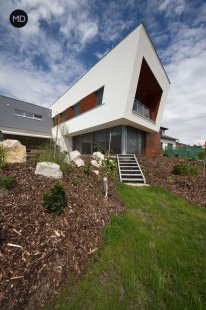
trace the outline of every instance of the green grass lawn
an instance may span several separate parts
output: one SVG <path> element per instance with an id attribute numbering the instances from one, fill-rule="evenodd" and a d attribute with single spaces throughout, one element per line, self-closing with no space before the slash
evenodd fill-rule
<path id="1" fill-rule="evenodd" d="M 113 310 L 132 309 L 206 309 L 206 209 L 201 208 L 156 187 L 131 187 L 120 183 L 118 189 L 121 197 L 127 207 L 127 212 L 122 216 L 114 217 L 104 231 L 105 244 L 89 268 L 86 275 L 80 278 L 73 277 L 69 280 L 67 288 L 60 294 L 55 309 L 99 309 L 109 309 Z"/>

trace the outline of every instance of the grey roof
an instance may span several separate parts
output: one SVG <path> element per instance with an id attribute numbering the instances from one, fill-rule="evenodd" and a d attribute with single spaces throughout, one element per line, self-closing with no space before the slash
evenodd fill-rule
<path id="1" fill-rule="evenodd" d="M 163 139 L 174 140 L 175 141 L 179 139 L 177 139 L 169 136 L 163 135 L 161 135 L 160 138 Z"/>

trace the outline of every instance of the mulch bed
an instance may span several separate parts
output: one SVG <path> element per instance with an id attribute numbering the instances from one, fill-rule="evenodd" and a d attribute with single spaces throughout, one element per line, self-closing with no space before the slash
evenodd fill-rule
<path id="1" fill-rule="evenodd" d="M 147 183 L 151 184 L 158 185 L 178 195 L 179 196 L 183 197 L 192 202 L 200 205 L 206 207 L 206 177 L 203 177 L 203 162 L 201 161 L 182 159 L 174 157 L 169 157 L 160 156 L 156 157 L 138 157 L 143 167 Z M 182 176 L 173 174 L 172 171 L 175 165 L 182 162 L 187 162 L 198 167 L 200 173 L 196 176 Z"/>
<path id="2" fill-rule="evenodd" d="M 0 171 L 0 175 L 12 174 L 16 176 L 17 184 L 12 190 L 0 189 L 0 206 L 1 210 L 0 225 L 0 262 L 1 266 L 0 277 L 0 308 L 13 310 L 30 309 L 39 309 L 55 296 L 73 273 L 82 274 L 85 270 L 94 253 L 102 244 L 102 229 L 113 214 L 120 214 L 124 213 L 124 207 L 117 196 L 115 183 L 110 177 L 109 186 L 109 195 L 106 200 L 102 192 L 102 186 L 103 170 L 98 177 L 93 173 L 86 174 L 82 168 L 74 168 L 66 173 L 61 181 L 66 187 L 68 204 L 63 213 L 58 216 L 46 212 L 42 205 L 42 194 L 50 189 L 58 181 L 50 178 L 34 175 L 35 163 L 20 164 L 9 165 Z M 163 157 L 139 157 L 148 183 L 158 185 L 193 202 L 206 206 L 206 180 L 201 173 L 197 176 L 179 176 L 172 173 L 173 167 L 182 160 L 177 158 Z M 202 173 L 203 163 L 196 161 L 189 162 L 197 166 Z M 89 158 L 84 158 L 85 162 L 89 162 Z"/>
<path id="3" fill-rule="evenodd" d="M 1 210 L 0 225 L 0 262 L 1 266 L 0 277 L 0 309 L 39 309 L 55 296 L 72 273 L 82 274 L 95 252 L 102 244 L 102 229 L 113 214 L 120 214 L 124 212 L 124 207 L 117 196 L 115 183 L 110 179 L 109 184 L 109 196 L 105 200 L 102 190 L 102 182 L 103 172 L 98 176 L 91 172 L 87 175 L 82 168 L 74 168 L 65 174 L 61 181 L 66 187 L 68 204 L 63 213 L 58 216 L 46 212 L 42 205 L 42 194 L 58 181 L 50 178 L 34 175 L 35 163 L 9 165 L 0 171 L 0 175 L 12 174 L 16 176 L 17 182 L 16 186 L 11 190 L 0 189 L 0 206 Z"/>

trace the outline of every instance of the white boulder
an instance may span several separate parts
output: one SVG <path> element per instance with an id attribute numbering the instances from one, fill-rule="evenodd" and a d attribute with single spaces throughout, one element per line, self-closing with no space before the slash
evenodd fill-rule
<path id="1" fill-rule="evenodd" d="M 75 164 L 79 167 L 85 166 L 85 165 L 84 161 L 80 158 L 73 160 Z"/>
<path id="2" fill-rule="evenodd" d="M 83 160 L 81 158 L 81 153 L 78 151 L 76 150 L 69 153 L 71 154 L 69 156 L 71 161 L 73 161 L 78 167 L 85 166 L 85 164 Z"/>
<path id="3" fill-rule="evenodd" d="M 102 164 L 100 164 L 95 160 L 91 160 L 91 164 L 95 167 L 99 168 L 101 165 Z"/>
<path id="4" fill-rule="evenodd" d="M 38 164 L 37 162 L 35 173 L 37 175 L 41 175 L 46 177 L 50 177 L 58 179 L 63 177 L 63 174 L 61 170 L 59 165 L 55 163 L 49 162 L 39 162 Z"/>
<path id="5" fill-rule="evenodd" d="M 70 152 L 69 156 L 70 156 L 71 161 L 75 161 L 75 160 L 80 158 L 81 157 L 81 153 L 79 151 L 75 150 L 75 151 Z"/>
<path id="6" fill-rule="evenodd" d="M 18 140 L 13 140 L 7 139 L 3 141 L 2 145 L 0 146 L 6 149 L 7 149 L 6 163 L 21 163 L 26 162 L 26 147 L 21 144 Z"/>
<path id="7" fill-rule="evenodd" d="M 99 175 L 99 171 L 97 170 L 93 170 L 91 171 L 97 175 Z"/>
<path id="8" fill-rule="evenodd" d="M 100 161 L 104 160 L 104 156 L 101 152 L 97 151 L 99 152 L 94 152 L 93 154 L 93 158 L 98 161 Z"/>

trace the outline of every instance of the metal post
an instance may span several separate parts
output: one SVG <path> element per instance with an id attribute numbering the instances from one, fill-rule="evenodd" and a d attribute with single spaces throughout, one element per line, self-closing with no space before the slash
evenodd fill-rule
<path id="1" fill-rule="evenodd" d="M 104 176 L 103 179 L 103 192 L 105 196 L 105 199 L 107 197 L 108 193 L 108 186 L 107 177 Z"/>

